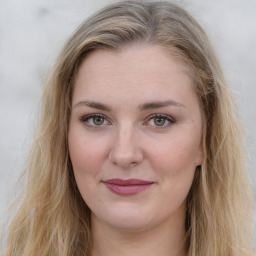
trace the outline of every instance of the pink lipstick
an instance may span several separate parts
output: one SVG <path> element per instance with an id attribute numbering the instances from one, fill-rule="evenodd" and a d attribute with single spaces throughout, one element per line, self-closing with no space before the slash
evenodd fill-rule
<path id="1" fill-rule="evenodd" d="M 103 181 L 103 182 L 110 191 L 116 194 L 126 196 L 134 195 L 145 190 L 154 184 L 154 182 L 141 180 L 137 179 L 130 179 L 126 180 L 118 179 L 109 179 L 111 180 L 107 180 Z"/>

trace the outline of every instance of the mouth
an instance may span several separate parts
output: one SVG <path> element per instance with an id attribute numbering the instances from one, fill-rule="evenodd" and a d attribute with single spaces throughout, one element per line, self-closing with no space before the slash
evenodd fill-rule
<path id="1" fill-rule="evenodd" d="M 142 180 L 136 179 L 130 179 L 126 180 L 118 179 L 109 179 L 111 180 L 106 180 L 101 182 L 112 192 L 118 195 L 127 196 L 135 195 L 147 189 L 153 185 L 154 183 L 155 182 Z"/>

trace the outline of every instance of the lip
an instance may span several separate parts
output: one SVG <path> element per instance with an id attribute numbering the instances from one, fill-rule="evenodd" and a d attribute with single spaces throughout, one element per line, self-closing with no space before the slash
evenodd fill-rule
<path id="1" fill-rule="evenodd" d="M 154 183 L 155 182 L 136 179 L 130 179 L 126 180 L 120 179 L 110 179 L 108 180 L 102 181 L 105 186 L 112 192 L 116 194 L 126 196 L 135 195 L 147 189 L 153 185 Z"/>

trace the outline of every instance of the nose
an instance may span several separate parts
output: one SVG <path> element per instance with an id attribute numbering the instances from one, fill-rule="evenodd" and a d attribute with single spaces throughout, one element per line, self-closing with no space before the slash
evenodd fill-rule
<path id="1" fill-rule="evenodd" d="M 135 135 L 135 131 L 131 128 L 123 128 L 125 129 L 120 129 L 115 133 L 112 146 L 110 151 L 109 154 L 109 160 L 114 164 L 118 166 L 126 169 L 132 167 L 133 167 L 141 163 L 143 159 L 143 152 L 141 148 L 139 146 L 139 140 Z"/>

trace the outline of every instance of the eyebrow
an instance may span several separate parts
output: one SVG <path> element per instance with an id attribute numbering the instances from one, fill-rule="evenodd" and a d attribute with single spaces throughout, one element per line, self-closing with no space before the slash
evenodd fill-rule
<path id="1" fill-rule="evenodd" d="M 140 111 L 144 111 L 154 109 L 156 109 L 168 106 L 182 107 L 186 107 L 184 105 L 176 101 L 172 100 L 167 100 L 165 101 L 157 101 L 145 103 L 138 106 L 138 108 Z M 85 100 L 82 100 L 75 104 L 73 108 L 79 107 L 86 106 L 97 109 L 110 112 L 112 111 L 112 108 L 104 104 L 97 102 Z"/>
<path id="2" fill-rule="evenodd" d="M 159 101 L 151 102 L 139 105 L 139 109 L 142 111 L 153 109 L 161 108 L 163 107 L 170 106 L 181 107 L 185 107 L 184 105 L 176 101 L 172 100 L 167 100 L 165 101 Z"/>
<path id="3" fill-rule="evenodd" d="M 74 108 L 83 106 L 87 106 L 93 108 L 95 108 L 101 110 L 110 112 L 112 110 L 111 107 L 108 106 L 104 104 L 96 102 L 85 100 L 81 100 L 83 101 L 80 101 L 74 105 Z"/>

